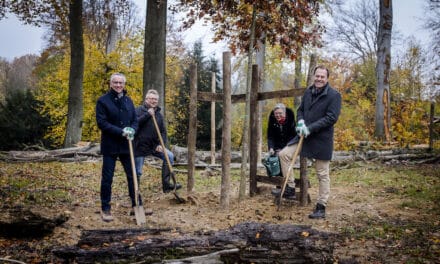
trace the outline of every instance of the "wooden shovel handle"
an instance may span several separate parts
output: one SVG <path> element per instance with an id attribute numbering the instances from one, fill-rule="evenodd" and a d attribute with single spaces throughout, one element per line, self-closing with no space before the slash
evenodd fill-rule
<path id="1" fill-rule="evenodd" d="M 282 197 L 286 188 L 287 183 L 292 170 L 296 160 L 301 150 L 303 144 L 304 136 L 305 135 L 301 135 L 300 138 L 299 142 L 293 156 L 288 169 L 287 175 L 282 175 L 285 177 L 282 188 L 280 194 L 280 201 L 278 204 L 278 209 L 279 209 L 281 202 Z"/>
<path id="2" fill-rule="evenodd" d="M 139 202 L 138 200 L 139 194 L 137 176 L 135 166 L 134 155 L 133 151 L 132 140 L 128 138 L 130 156 L 132 171 L 133 182 L 134 186 L 135 202 L 135 203 L 137 207 Z"/>
<path id="3" fill-rule="evenodd" d="M 159 127 L 156 120 L 155 115 L 151 115 L 156 129 L 156 131 L 158 135 L 160 142 L 161 145 L 163 149 L 163 153 L 165 157 L 170 173 L 173 173 L 173 171 L 170 160 L 169 159 L 163 139 L 161 135 Z"/>

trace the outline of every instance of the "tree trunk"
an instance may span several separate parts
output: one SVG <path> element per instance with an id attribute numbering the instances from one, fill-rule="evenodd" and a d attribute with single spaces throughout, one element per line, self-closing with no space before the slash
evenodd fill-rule
<path id="1" fill-rule="evenodd" d="M 435 108 L 435 104 L 432 100 L 430 103 L 430 110 L 429 127 L 429 151 L 431 151 L 433 150 L 434 142 L 434 120 Z"/>
<path id="2" fill-rule="evenodd" d="M 392 0 L 380 0 L 380 15 L 378 37 L 378 43 L 376 71 L 377 81 L 376 106 L 375 131 L 375 136 L 379 139 L 390 142 L 391 138 L 390 133 L 390 119 L 391 115 L 390 104 L 390 89 L 389 80 L 391 64 L 391 50 L 392 20 Z"/>
<path id="3" fill-rule="evenodd" d="M 314 74 L 314 70 L 317 64 L 317 57 L 315 53 L 311 53 L 310 56 L 309 68 L 307 78 L 307 86 L 311 86 L 313 83 Z"/>
<path id="4" fill-rule="evenodd" d="M 299 199 L 301 207 L 302 206 L 306 206 L 311 202 L 310 200 L 310 196 L 308 192 L 308 189 L 310 185 L 310 182 L 308 178 L 307 167 L 307 158 L 300 156 L 300 195 Z M 306 86 L 308 87 L 312 85 L 313 84 L 314 72 L 314 68 L 316 67 L 317 61 L 317 57 L 313 52 L 310 56 L 310 58 L 309 69 L 307 75 L 307 82 Z M 295 88 L 299 88 L 299 83 L 295 82 Z M 294 98 L 298 98 L 300 97 L 296 97 Z M 297 79 L 296 77 L 295 80 Z"/>
<path id="5" fill-rule="evenodd" d="M 265 42 L 266 34 L 262 32 L 262 36 L 257 40 L 257 45 L 258 49 L 256 51 L 256 64 L 258 65 L 259 73 L 259 91 L 266 92 L 265 77 L 265 63 L 266 47 Z M 258 150 L 257 161 L 261 161 L 262 154 L 263 138 L 263 128 L 262 124 L 263 116 L 263 112 L 267 103 L 264 99 L 264 101 L 259 101 L 258 112 L 258 123 L 261 125 L 257 128 L 258 136 L 257 134 L 258 146 Z"/>
<path id="6" fill-rule="evenodd" d="M 300 85 L 302 77 L 302 67 L 301 69 L 302 61 L 302 48 L 299 47 L 298 51 L 297 52 L 297 56 L 295 62 L 295 68 L 294 83 L 294 87 L 295 89 L 299 89 L 301 88 Z M 300 105 L 302 96 L 296 96 L 298 97 L 294 97 L 294 107 L 296 110 L 299 106 Z"/>
<path id="7" fill-rule="evenodd" d="M 261 127 L 258 118 L 259 117 L 255 114 L 258 110 L 258 92 L 260 83 L 259 78 L 260 73 L 257 65 L 253 65 L 252 70 L 252 83 L 250 93 L 250 112 L 253 113 L 250 117 L 250 142 L 258 142 L 258 128 Z M 249 190 L 250 196 L 256 195 L 257 191 L 257 182 L 256 177 L 257 173 L 258 153 L 258 144 L 251 144 L 249 148 L 249 158 L 250 168 L 249 172 L 250 182 Z"/>
<path id="8" fill-rule="evenodd" d="M 69 84 L 68 107 L 66 132 L 64 142 L 64 147 L 70 147 L 76 144 L 81 140 L 83 111 L 83 86 L 84 60 L 84 46 L 83 37 L 82 18 L 83 0 L 71 1 L 69 5 L 70 44 L 71 60 L 69 79 Z"/>
<path id="9" fill-rule="evenodd" d="M 164 116 L 164 120 L 166 120 L 165 113 L 165 67 L 166 45 L 166 30 L 167 8 L 167 0 L 148 0 L 147 3 L 145 29 L 144 60 L 143 79 L 143 98 L 145 98 L 146 94 L 149 89 L 154 89 L 158 91 L 159 95 L 159 105 L 162 109 L 162 113 Z"/>
<path id="10" fill-rule="evenodd" d="M 231 152 L 231 105 L 232 107 L 231 98 L 231 52 L 224 52 L 223 55 L 223 117 L 222 140 L 222 146 L 221 150 L 222 156 L 222 170 L 221 191 L 220 204 L 223 209 L 229 209 L 230 199 L 230 174 Z"/>
<path id="11" fill-rule="evenodd" d="M 242 159 L 240 176 L 239 195 L 239 201 L 243 200 L 245 197 L 246 184 L 247 170 L 248 159 L 249 145 L 249 133 L 250 95 L 250 91 L 252 72 L 252 66 L 254 46 L 255 31 L 256 17 L 256 13 L 255 6 L 253 6 L 253 10 L 251 28 L 251 34 L 249 46 L 248 57 L 248 63 L 246 85 L 246 90 L 245 115 L 245 119 L 243 124 L 242 153 Z"/>
<path id="12" fill-rule="evenodd" d="M 198 81 L 197 76 L 197 64 L 192 64 L 190 67 L 190 94 L 189 111 L 190 111 L 189 115 L 188 134 L 187 138 L 188 154 L 188 173 L 187 188 L 188 194 L 192 192 L 194 187 L 195 171 L 196 145 L 197 125 L 197 85 Z"/>
<path id="13" fill-rule="evenodd" d="M 118 29 L 117 28 L 117 22 L 113 14 L 114 13 L 109 12 L 109 16 L 110 16 L 108 24 L 107 32 L 108 32 L 107 36 L 106 45 L 106 53 L 107 55 L 114 51 L 116 46 Z"/>
<path id="14" fill-rule="evenodd" d="M 211 154 L 211 165 L 215 165 L 215 161 L 216 137 L 215 111 L 216 107 L 215 105 L 215 101 L 212 101 L 211 104 L 211 142 L 210 146 Z M 216 76 L 215 72 L 212 72 L 211 77 L 211 92 L 214 94 L 216 91 Z"/>

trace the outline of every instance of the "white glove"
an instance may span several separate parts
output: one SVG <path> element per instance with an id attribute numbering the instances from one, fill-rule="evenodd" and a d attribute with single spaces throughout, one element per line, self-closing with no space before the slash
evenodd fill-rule
<path id="1" fill-rule="evenodd" d="M 124 129 L 123 127 L 123 131 L 122 136 L 126 137 L 129 140 L 133 140 L 134 138 L 135 130 L 133 128 L 129 127 L 125 127 Z"/>
<path id="2" fill-rule="evenodd" d="M 301 136 L 302 134 L 305 138 L 306 137 L 311 134 L 310 133 L 310 132 L 303 119 L 299 120 L 295 129 L 297 133 Z"/>

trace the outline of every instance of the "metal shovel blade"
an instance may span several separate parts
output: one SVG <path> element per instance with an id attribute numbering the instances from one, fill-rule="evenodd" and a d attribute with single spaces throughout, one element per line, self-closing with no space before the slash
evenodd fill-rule
<path id="1" fill-rule="evenodd" d="M 145 210 L 144 210 L 143 206 L 136 206 L 134 207 L 133 207 L 135 215 L 137 225 L 141 225 L 146 224 Z"/>
<path id="2" fill-rule="evenodd" d="M 186 200 L 179 196 L 177 192 L 176 187 L 177 182 L 173 171 L 171 169 L 170 175 L 174 185 L 174 188 L 173 193 L 178 203 L 181 204 L 186 203 Z"/>
<path id="3" fill-rule="evenodd" d="M 146 223 L 145 211 L 144 210 L 143 206 L 139 205 L 139 200 L 140 196 L 139 191 L 137 179 L 135 168 L 134 156 L 132 143 L 132 139 L 128 139 L 130 156 L 132 171 L 135 199 L 135 205 L 133 208 L 135 215 L 137 225 L 142 225 Z"/>
<path id="4" fill-rule="evenodd" d="M 179 204 L 183 204 L 186 203 L 185 199 L 181 198 L 177 193 L 177 192 L 174 191 L 173 193 L 176 199 Z"/>

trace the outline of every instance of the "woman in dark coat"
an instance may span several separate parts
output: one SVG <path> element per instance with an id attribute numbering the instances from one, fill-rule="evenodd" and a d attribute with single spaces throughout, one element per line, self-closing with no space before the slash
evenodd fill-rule
<path id="1" fill-rule="evenodd" d="M 295 116 L 292 110 L 288 108 L 286 108 L 284 104 L 278 103 L 271 112 L 269 116 L 267 131 L 267 141 L 268 147 L 270 154 L 278 153 L 282 149 L 286 146 L 288 142 L 292 140 L 296 136 L 295 125 Z"/>

